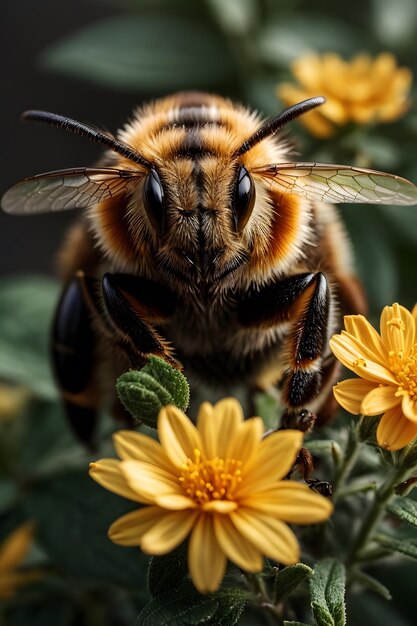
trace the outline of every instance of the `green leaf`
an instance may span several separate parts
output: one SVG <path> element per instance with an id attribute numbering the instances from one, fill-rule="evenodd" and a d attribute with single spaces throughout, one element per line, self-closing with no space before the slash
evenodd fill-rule
<path id="1" fill-rule="evenodd" d="M 57 394 L 49 363 L 49 337 L 52 318 L 59 293 L 59 288 L 56 282 L 50 279 L 35 276 L 0 281 L 0 377 L 8 381 L 18 383 L 27 387 L 36 395 L 48 399 L 56 398 Z"/>
<path id="2" fill-rule="evenodd" d="M 176 586 L 180 580 L 188 575 L 187 556 L 186 544 L 184 544 L 172 552 L 164 556 L 152 557 L 150 562 L 148 574 L 148 585 L 150 593 L 154 596 L 169 590 Z"/>
<path id="3" fill-rule="evenodd" d="M 345 568 L 341 562 L 333 558 L 329 558 L 315 564 L 314 569 L 314 573 L 310 578 L 311 605 L 314 617 L 319 626 L 344 626 L 346 623 L 346 617 L 344 595 L 345 597 Z"/>
<path id="4" fill-rule="evenodd" d="M 150 357 L 148 362 L 141 370 L 143 373 L 147 373 L 160 383 L 169 393 L 172 399 L 171 402 L 182 410 L 187 409 L 189 402 L 189 386 L 187 381 L 183 374 L 178 370 L 172 367 L 163 360 L 157 357 Z"/>
<path id="5" fill-rule="evenodd" d="M 244 608 L 247 597 L 247 592 L 239 587 L 224 586 L 214 593 L 204 594 L 199 594 L 190 581 L 186 580 L 175 587 L 166 590 L 156 596 L 144 608 L 139 616 L 138 621 L 142 626 L 192 626 L 203 623 L 208 626 L 232 626 L 236 624 Z"/>
<path id="6" fill-rule="evenodd" d="M 375 541 L 380 545 L 394 552 L 398 552 L 412 558 L 417 559 L 417 547 L 416 543 L 406 540 L 398 540 L 388 536 L 379 534 L 374 537 Z"/>
<path id="7" fill-rule="evenodd" d="M 108 528 L 113 521 L 133 508 L 131 503 L 109 492 L 97 484 L 90 478 L 85 470 L 43 482 L 32 489 L 25 501 L 28 517 L 34 520 L 37 528 L 39 541 L 56 565 L 69 577 L 81 582 L 108 583 L 139 590 L 146 588 L 146 572 L 149 559 L 142 554 L 138 548 L 127 548 L 116 545 L 107 536 Z"/>
<path id="8" fill-rule="evenodd" d="M 282 598 L 296 589 L 305 579 L 313 574 L 313 570 L 303 563 L 299 563 L 292 566 L 288 566 L 278 572 L 275 577 L 274 586 L 274 603 L 276 604 L 280 602 Z"/>
<path id="9" fill-rule="evenodd" d="M 382 597 L 387 600 L 391 600 L 392 598 L 391 594 L 387 587 L 381 583 L 372 576 L 361 571 L 357 571 L 354 576 L 355 580 L 376 593 Z"/>
<path id="10" fill-rule="evenodd" d="M 171 11 L 157 12 L 149 7 L 146 12 L 117 16 L 95 23 L 49 49 L 42 59 L 44 64 L 49 68 L 97 82 L 115 88 L 161 93 L 169 90 L 211 88 L 233 81 L 238 73 L 226 40 L 219 29 L 207 19 L 198 21 Z"/>
<path id="11" fill-rule="evenodd" d="M 283 20 L 281 15 L 277 20 L 269 20 L 259 39 L 260 52 L 266 61 L 276 66 L 285 66 L 299 56 L 303 54 L 309 53 L 313 50 L 317 52 L 326 52 L 330 50 L 336 50 L 342 53 L 348 53 L 357 46 L 361 48 L 357 36 L 343 20 L 321 14 L 305 13 L 299 11 L 295 14 L 290 15 Z"/>
<path id="12" fill-rule="evenodd" d="M 129 371 L 120 376 L 116 384 L 116 389 L 121 401 L 134 418 L 154 428 L 156 427 L 157 419 L 160 410 L 164 405 L 173 404 L 184 411 L 188 406 L 189 400 L 189 388 L 188 383 L 183 374 L 158 357 L 150 357 L 148 363 L 138 371 Z"/>
<path id="13" fill-rule="evenodd" d="M 309 625 L 303 622 L 295 621 L 290 621 L 284 620 L 284 623 L 283 621 L 284 626 L 309 626 Z"/>
<path id="14" fill-rule="evenodd" d="M 219 23 L 225 31 L 235 34 L 241 35 L 249 32 L 256 18 L 256 0 L 229 0 L 225 2 L 222 0 L 208 0 L 209 5 L 211 6 L 216 16 Z"/>
<path id="15" fill-rule="evenodd" d="M 388 504 L 387 508 L 389 512 L 397 517 L 403 521 L 408 523 L 417 528 L 417 502 L 414 501 L 408 498 L 400 497 L 396 497 L 393 501 Z"/>
<path id="16" fill-rule="evenodd" d="M 279 426 L 282 409 L 275 396 L 266 392 L 258 392 L 253 395 L 254 409 L 255 414 L 261 416 L 267 428 L 276 428 Z"/>

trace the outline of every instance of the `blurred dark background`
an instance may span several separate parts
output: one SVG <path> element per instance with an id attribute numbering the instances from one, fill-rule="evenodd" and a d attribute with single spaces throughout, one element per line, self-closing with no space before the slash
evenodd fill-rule
<path id="1" fill-rule="evenodd" d="M 114 130 L 122 124 L 140 100 L 140 94 L 114 90 L 74 77 L 69 78 L 57 72 L 46 71 L 39 60 L 40 54 L 52 44 L 98 18 L 110 17 L 116 13 L 114 6 L 82 0 L 67 2 L 54 2 L 50 0 L 27 1 L 20 3 L 2 3 L 2 35 L 0 39 L 0 57 L 2 81 L 1 113 L 2 163 L 0 174 L 0 193 L 22 178 L 50 170 L 92 164 L 100 154 L 100 147 L 63 131 L 19 121 L 19 114 L 27 109 L 41 109 L 64 114 Z M 53 273 L 55 253 L 67 227 L 75 218 L 75 212 L 17 217 L 0 212 L 0 274 L 39 272 Z"/>

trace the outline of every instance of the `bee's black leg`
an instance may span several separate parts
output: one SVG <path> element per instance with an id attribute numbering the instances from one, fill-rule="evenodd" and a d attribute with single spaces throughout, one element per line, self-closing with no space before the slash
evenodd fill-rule
<path id="1" fill-rule="evenodd" d="M 91 444 L 96 422 L 96 393 L 94 388 L 93 371 L 93 354 L 94 340 L 89 313 L 80 284 L 77 279 L 73 279 L 66 287 L 59 302 L 55 316 L 53 327 L 52 348 L 52 357 L 54 370 L 57 381 L 62 393 L 67 414 L 72 427 L 76 435 L 85 443 Z"/>
<path id="2" fill-rule="evenodd" d="M 125 351 L 129 358 L 133 367 L 141 367 L 150 355 L 159 356 L 175 367 L 181 367 L 179 363 L 172 355 L 172 348 L 157 330 L 157 326 L 167 320 L 175 310 L 177 300 L 175 295 L 160 285 L 152 281 L 123 274 L 113 275 L 107 272 L 102 279 L 102 295 L 108 324 L 113 330 L 117 344 Z"/>
<path id="3" fill-rule="evenodd" d="M 246 327 L 270 328 L 283 322 L 290 322 L 292 325 L 285 348 L 287 364 L 283 380 L 283 400 L 289 411 L 297 412 L 314 400 L 322 389 L 322 362 L 325 351 L 328 332 L 330 297 L 329 286 L 323 273 L 306 273 L 287 278 L 270 285 L 259 292 L 251 292 L 240 302 L 238 315 L 241 324 Z"/>

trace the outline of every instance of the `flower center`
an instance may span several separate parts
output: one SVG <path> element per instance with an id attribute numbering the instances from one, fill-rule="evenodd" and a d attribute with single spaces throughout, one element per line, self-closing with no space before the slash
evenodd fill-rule
<path id="1" fill-rule="evenodd" d="M 417 396 L 417 344 L 414 344 L 407 358 L 403 360 L 403 355 L 401 351 L 396 352 L 392 351 L 389 352 L 390 366 L 397 379 L 399 385 L 397 395 L 402 395 L 407 392 L 412 397 Z"/>
<path id="2" fill-rule="evenodd" d="M 223 459 L 216 457 L 209 460 L 203 460 L 200 449 L 194 449 L 194 460 L 189 459 L 182 465 L 179 480 L 185 494 L 199 504 L 203 504 L 215 500 L 234 500 L 234 493 L 236 488 L 242 479 L 241 474 L 241 462 L 234 459 Z"/>

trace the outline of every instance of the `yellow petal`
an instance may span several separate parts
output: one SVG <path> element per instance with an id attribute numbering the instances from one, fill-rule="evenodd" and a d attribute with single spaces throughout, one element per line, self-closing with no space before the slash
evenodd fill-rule
<path id="1" fill-rule="evenodd" d="M 282 481 L 275 487 L 246 498 L 241 501 L 241 505 L 270 515 L 288 523 L 303 524 L 308 524 L 322 522 L 326 520 L 333 512 L 333 505 L 328 499 L 314 492 L 305 485 L 289 480 L 287 481 Z"/>
<path id="2" fill-rule="evenodd" d="M 375 388 L 375 383 L 358 378 L 359 379 L 349 379 L 336 384 L 333 388 L 334 395 L 337 401 L 344 409 L 353 414 L 357 415 L 361 413 L 361 403 L 365 395 Z"/>
<path id="3" fill-rule="evenodd" d="M 238 401 L 233 398 L 227 398 L 218 402 L 211 411 L 208 406 L 204 405 L 201 407 L 198 417 L 198 430 L 201 435 L 204 453 L 208 459 L 216 457 L 225 458 L 230 458 L 229 449 L 233 444 L 240 423 L 243 422 L 243 414 L 242 409 Z"/>
<path id="4" fill-rule="evenodd" d="M 16 569 L 22 563 L 28 552 L 32 544 L 34 535 L 34 526 L 30 521 L 22 524 L 9 534 L 0 546 L 0 572 Z"/>
<path id="5" fill-rule="evenodd" d="M 167 457 L 160 443 L 141 433 L 129 430 L 121 430 L 113 435 L 113 440 L 115 449 L 119 457 L 124 460 L 137 460 L 146 462 L 152 465 L 155 465 L 167 471 L 173 471 L 174 467 Z"/>
<path id="6" fill-rule="evenodd" d="M 246 466 L 242 482 L 238 487 L 236 493 L 237 498 L 243 497 L 270 485 L 288 474 L 294 463 L 297 455 L 302 445 L 303 435 L 302 431 L 292 430 L 284 430 L 273 433 L 265 438 L 259 446 L 257 454 L 254 455 L 251 462 Z"/>
<path id="7" fill-rule="evenodd" d="M 238 505 L 236 501 L 218 500 L 212 500 L 202 505 L 202 510 L 206 512 L 215 512 L 221 514 L 227 514 L 237 509 Z"/>
<path id="8" fill-rule="evenodd" d="M 415 324 L 417 324 L 417 303 L 416 303 L 413 308 L 411 312 L 412 315 L 414 320 Z"/>
<path id="9" fill-rule="evenodd" d="M 377 437 L 378 445 L 385 449 L 393 451 L 401 449 L 417 437 L 417 425 L 409 420 L 403 415 L 401 407 L 397 406 L 387 411 L 382 417 L 377 430 Z"/>
<path id="10" fill-rule="evenodd" d="M 322 62 L 319 56 L 315 54 L 307 54 L 309 55 L 304 55 L 292 63 L 291 68 L 293 75 L 301 84 L 305 89 L 319 93 L 323 77 L 323 73 Z"/>
<path id="11" fill-rule="evenodd" d="M 98 461 L 90 464 L 89 473 L 92 478 L 102 486 L 118 495 L 137 502 L 148 504 L 153 501 L 147 497 L 143 497 L 133 490 L 128 484 L 124 475 L 121 470 L 121 461 L 114 459 L 102 459 Z"/>
<path id="12" fill-rule="evenodd" d="M 397 381 L 389 370 L 367 357 L 367 351 L 354 337 L 343 331 L 340 335 L 335 335 L 330 339 L 329 344 L 331 350 L 338 360 L 346 367 L 363 378 L 372 382 L 397 385 Z"/>
<path id="13" fill-rule="evenodd" d="M 194 449 L 202 450 L 202 443 L 200 435 L 197 430 L 188 417 L 186 417 L 182 411 L 171 405 L 162 408 L 159 414 L 158 421 L 158 432 L 161 443 L 168 457 L 175 466 L 180 466 L 187 461 L 188 458 L 194 459 Z"/>
<path id="14" fill-rule="evenodd" d="M 176 477 L 172 474 L 155 466 L 150 465 L 141 461 L 129 460 L 120 462 L 121 470 L 129 487 L 142 498 L 154 503 L 157 496 L 172 494 L 184 495 Z"/>
<path id="15" fill-rule="evenodd" d="M 402 398 L 401 407 L 404 414 L 406 418 L 413 422 L 417 424 L 417 408 L 416 397 L 411 398 L 408 393 L 404 393 Z"/>
<path id="16" fill-rule="evenodd" d="M 407 356 L 414 342 L 415 334 L 415 324 L 414 319 L 410 312 L 404 307 L 395 302 L 392 306 L 385 306 L 382 312 L 380 320 L 381 336 L 384 343 L 388 348 L 396 353 L 402 352 L 405 358 Z"/>
<path id="17" fill-rule="evenodd" d="M 115 521 L 110 527 L 108 533 L 111 540 L 119 545 L 128 546 L 140 545 L 141 537 L 156 524 L 166 512 L 158 506 L 147 506 L 137 510 L 127 513 Z"/>
<path id="18" fill-rule="evenodd" d="M 183 510 L 197 507 L 196 502 L 190 498 L 184 495 L 176 494 L 171 494 L 167 495 L 159 495 L 155 496 L 155 503 L 160 507 L 172 510 Z"/>
<path id="19" fill-rule="evenodd" d="M 387 352 L 380 336 L 374 328 L 363 315 L 351 315 L 347 316 L 344 316 L 344 323 L 347 333 L 354 336 L 363 346 L 367 347 L 368 351 L 366 354 L 367 358 L 372 358 L 376 363 L 385 366 L 387 359 Z"/>
<path id="20" fill-rule="evenodd" d="M 395 406 L 400 403 L 400 399 L 395 395 L 397 388 L 393 386 L 378 386 L 372 390 L 366 395 L 361 404 L 361 412 L 363 415 L 372 416 L 378 415 Z"/>
<path id="21" fill-rule="evenodd" d="M 229 457 L 235 459 L 242 461 L 242 469 L 248 465 L 252 458 L 259 448 L 264 430 L 264 425 L 263 420 L 259 417 L 254 417 L 243 422 L 239 427 L 229 449 Z"/>
<path id="22" fill-rule="evenodd" d="M 255 512 L 250 509 L 239 508 L 239 510 L 230 514 L 230 518 L 238 531 L 266 556 L 286 565 L 297 563 L 300 557 L 300 549 L 296 538 L 294 534 L 285 523 L 273 518 L 266 514 Z"/>
<path id="23" fill-rule="evenodd" d="M 188 554 L 188 562 L 190 574 L 194 585 L 200 593 L 205 593 L 212 592 L 217 590 L 224 575 L 226 567 L 226 557 L 217 540 L 214 530 L 213 519 L 212 515 L 204 515 L 203 513 L 197 522 L 190 538 Z"/>
<path id="24" fill-rule="evenodd" d="M 152 529 L 148 531 L 143 535 L 140 545 L 142 550 L 148 554 L 159 555 L 166 554 L 174 549 L 183 542 L 191 530 L 198 516 L 198 511 L 179 511 L 167 512 L 157 520 Z"/>
<path id="25" fill-rule="evenodd" d="M 263 559 L 261 553 L 254 545 L 238 532 L 236 528 L 227 516 L 220 516 L 214 515 L 214 528 L 217 540 L 221 548 L 228 558 L 242 569 L 249 572 L 260 572 L 263 568 Z"/>

